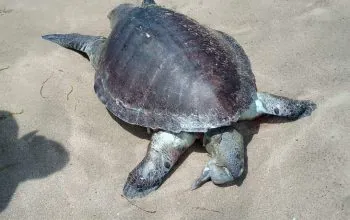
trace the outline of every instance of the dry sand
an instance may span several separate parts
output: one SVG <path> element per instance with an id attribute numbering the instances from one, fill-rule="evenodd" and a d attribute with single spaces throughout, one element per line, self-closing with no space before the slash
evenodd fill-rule
<path id="1" fill-rule="evenodd" d="M 222 219 L 350 219 L 350 74 L 350 2 L 346 0 L 296 0 L 292 1 L 252 0 L 245 1 L 231 0 L 214 1 L 158 0 L 159 4 L 176 10 L 196 19 L 206 25 L 226 32 L 236 38 L 245 49 L 251 60 L 259 89 L 286 96 L 301 99 L 313 99 L 319 106 L 312 116 L 290 123 L 261 123 L 247 148 L 248 172 L 241 184 L 222 188 L 209 183 L 194 191 L 188 190 L 208 159 L 207 155 L 195 148 L 159 189 L 145 198 L 134 201 L 138 206 L 155 213 L 145 212 L 132 205 L 120 195 L 128 173 L 144 156 L 148 140 L 143 130 L 122 126 L 113 120 L 94 94 L 93 87 L 94 72 L 90 64 L 82 56 L 41 39 L 42 34 L 76 32 L 95 35 L 108 35 L 109 25 L 106 15 L 114 6 L 123 2 L 137 3 L 141 1 L 85 0 L 60 1 L 56 0 L 1 0 L 0 8 L 0 110 L 21 113 L 0 117 L 0 219 Z"/>

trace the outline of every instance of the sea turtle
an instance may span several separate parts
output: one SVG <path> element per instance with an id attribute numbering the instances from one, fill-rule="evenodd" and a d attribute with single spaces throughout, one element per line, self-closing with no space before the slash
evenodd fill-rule
<path id="1" fill-rule="evenodd" d="M 191 188 L 194 189 L 210 179 L 216 184 L 229 183 L 240 176 L 244 169 L 244 148 L 242 135 L 232 126 L 239 120 L 251 120 L 263 114 L 272 115 L 295 119 L 310 115 L 317 106 L 310 100 L 295 100 L 257 91 L 255 81 L 247 55 L 237 41 L 225 33 L 203 26 L 187 16 L 159 6 L 152 0 L 143 0 L 141 7 L 130 4 L 120 4 L 108 14 L 112 30 L 108 38 L 75 34 L 51 34 L 43 36 L 44 39 L 54 42 L 64 47 L 86 53 L 96 71 L 94 88 L 98 97 L 108 110 L 118 118 L 128 123 L 154 130 L 146 156 L 129 175 L 123 190 L 124 195 L 130 198 L 144 196 L 159 187 L 180 156 L 198 139 L 202 139 L 211 158 Z"/>

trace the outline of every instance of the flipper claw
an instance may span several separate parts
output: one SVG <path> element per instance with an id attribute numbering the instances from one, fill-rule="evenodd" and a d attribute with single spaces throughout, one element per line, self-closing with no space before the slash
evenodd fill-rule
<path id="1" fill-rule="evenodd" d="M 192 184 L 191 189 L 192 190 L 194 190 L 200 187 L 201 186 L 206 182 L 210 180 L 209 170 L 210 169 L 206 166 L 203 171 L 200 177 Z"/>

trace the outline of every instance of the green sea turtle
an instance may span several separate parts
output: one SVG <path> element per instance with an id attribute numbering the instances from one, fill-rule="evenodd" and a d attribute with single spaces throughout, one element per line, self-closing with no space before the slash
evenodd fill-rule
<path id="1" fill-rule="evenodd" d="M 180 156 L 198 139 L 202 139 L 211 158 L 191 188 L 195 189 L 208 180 L 218 184 L 230 183 L 241 175 L 244 169 L 244 148 L 242 135 L 232 126 L 239 120 L 251 120 L 263 114 L 272 115 L 295 119 L 310 115 L 317 106 L 310 100 L 295 100 L 257 91 L 255 81 L 247 55 L 235 39 L 224 33 L 201 25 L 187 16 L 159 6 L 152 0 L 144 0 L 141 6 L 126 4 L 119 5 L 108 14 L 112 30 L 108 38 L 97 36 L 89 36 L 77 34 L 50 34 L 42 37 L 67 48 L 86 53 L 96 71 L 94 88 L 98 97 L 108 110 L 118 118 L 128 123 L 145 127 L 154 131 L 146 156 L 129 175 L 123 190 L 125 196 L 130 198 L 144 196 L 159 187 Z"/>

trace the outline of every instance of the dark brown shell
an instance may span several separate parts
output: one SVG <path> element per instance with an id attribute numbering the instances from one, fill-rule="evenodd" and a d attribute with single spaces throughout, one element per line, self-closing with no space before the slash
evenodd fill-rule
<path id="1" fill-rule="evenodd" d="M 174 132 L 186 131 L 191 132 L 205 132 L 209 129 L 229 125 L 238 120 L 239 116 L 251 104 L 256 93 L 255 79 L 250 67 L 249 61 L 243 50 L 234 39 L 223 33 L 202 26 L 195 21 L 183 15 L 160 7 L 151 6 L 147 7 L 137 7 L 130 11 L 130 14 L 118 22 L 110 35 L 104 52 L 101 56 L 100 64 L 95 76 L 95 91 L 102 102 L 106 104 L 108 110 L 124 121 L 134 124 L 155 129 L 162 129 Z"/>

